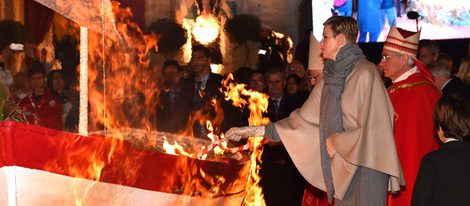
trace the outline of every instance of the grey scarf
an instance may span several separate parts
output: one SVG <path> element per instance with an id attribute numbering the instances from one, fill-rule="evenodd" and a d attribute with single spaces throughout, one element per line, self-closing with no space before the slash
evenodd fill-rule
<path id="1" fill-rule="evenodd" d="M 344 88 L 346 77 L 352 72 L 353 68 L 358 60 L 364 57 L 364 56 L 360 48 L 355 44 L 349 44 L 340 49 L 336 57 L 336 62 L 332 60 L 328 60 L 325 62 L 323 74 L 324 74 L 324 85 L 321 96 L 320 109 L 320 146 L 322 169 L 325 181 L 329 203 L 332 203 L 334 193 L 334 189 L 331 168 L 331 161 L 326 148 L 326 139 L 331 135 L 335 133 L 339 133 L 344 131 L 342 118 L 341 103 L 341 98 Z"/>

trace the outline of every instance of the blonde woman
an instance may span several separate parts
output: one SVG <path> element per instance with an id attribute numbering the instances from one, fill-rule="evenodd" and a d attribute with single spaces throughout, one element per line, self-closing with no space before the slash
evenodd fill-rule
<path id="1" fill-rule="evenodd" d="M 470 84 L 470 56 L 464 56 L 461 61 L 459 70 L 456 76 L 463 82 L 467 84 Z"/>

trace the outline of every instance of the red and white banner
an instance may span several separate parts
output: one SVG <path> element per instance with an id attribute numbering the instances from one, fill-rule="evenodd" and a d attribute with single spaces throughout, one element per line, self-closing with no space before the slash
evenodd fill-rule
<path id="1" fill-rule="evenodd" d="M 247 177 L 242 176 L 248 165 L 232 160 L 227 160 L 223 162 L 206 161 L 180 156 L 169 155 L 154 151 L 140 150 L 135 148 L 126 141 L 109 137 L 97 136 L 82 137 L 78 135 L 20 123 L 8 121 L 0 123 L 0 205 L 71 205 L 75 204 L 94 205 L 241 205 L 245 192 Z"/>

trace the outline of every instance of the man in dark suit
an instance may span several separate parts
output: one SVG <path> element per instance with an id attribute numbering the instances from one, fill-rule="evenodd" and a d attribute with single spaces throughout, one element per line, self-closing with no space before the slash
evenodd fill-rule
<path id="1" fill-rule="evenodd" d="M 269 143 L 264 146 L 264 151 L 262 155 L 262 163 L 260 173 L 262 177 L 260 184 L 263 188 L 265 199 L 267 205 L 300 205 L 301 203 L 305 182 L 304 178 L 301 175 L 296 168 L 282 143 Z M 284 94 L 284 89 L 286 82 L 285 74 L 280 69 L 270 68 L 265 75 L 269 98 L 268 109 L 268 116 L 272 122 L 288 117 L 292 111 L 301 106 L 301 103 L 297 101 L 297 98 Z"/>
<path id="2" fill-rule="evenodd" d="M 188 95 L 182 95 L 184 94 L 181 87 L 182 85 L 183 71 L 179 64 L 174 60 L 167 60 L 163 65 L 162 69 L 163 83 L 163 88 L 160 92 L 157 107 L 157 123 L 157 127 L 159 131 L 163 131 L 175 133 L 179 133 L 185 129 L 190 111 L 190 108 L 186 105 L 192 100 L 188 98 Z"/>
<path id="3" fill-rule="evenodd" d="M 469 91 L 468 85 L 466 85 L 458 78 L 451 76 L 451 74 L 450 70 L 445 63 L 440 61 L 435 61 L 437 62 L 431 62 L 428 66 L 429 69 L 432 74 L 435 81 L 436 86 L 440 89 L 441 89 L 443 95 L 451 95 L 457 93 L 463 95 L 468 99 L 470 94 L 470 89 Z"/>
<path id="4" fill-rule="evenodd" d="M 217 114 L 211 105 L 211 101 L 213 98 L 220 99 L 222 95 L 219 89 L 221 86 L 222 76 L 218 74 L 212 73 L 210 66 L 212 62 L 211 53 L 208 48 L 201 46 L 194 46 L 192 50 L 192 56 L 189 64 L 191 73 L 184 83 L 183 88 L 185 95 L 188 95 L 191 100 L 188 104 L 192 111 L 192 112 L 201 111 L 201 114 L 210 120 L 215 118 Z M 205 120 L 202 124 L 196 121 L 193 127 L 193 135 L 196 137 L 202 138 L 206 137 L 207 132 L 205 128 Z M 200 116 L 197 120 L 201 120 L 202 120 Z"/>
<path id="5" fill-rule="evenodd" d="M 444 143 L 438 150 L 429 153 L 423 157 L 414 188 L 411 206 L 454 205 L 470 205 L 470 196 L 467 194 L 470 189 L 470 101 L 457 93 L 451 95 L 444 95 L 437 103 L 433 116 L 434 123 L 440 140 Z"/>
<path id="6" fill-rule="evenodd" d="M 272 69 L 267 71 L 265 75 L 268 93 L 269 97 L 268 112 L 268 116 L 271 122 L 274 122 L 281 119 L 285 118 L 289 116 L 291 112 L 300 107 L 303 103 L 300 98 L 293 96 L 285 94 L 285 90 L 284 90 L 286 83 L 286 78 L 284 73 L 280 70 Z"/>

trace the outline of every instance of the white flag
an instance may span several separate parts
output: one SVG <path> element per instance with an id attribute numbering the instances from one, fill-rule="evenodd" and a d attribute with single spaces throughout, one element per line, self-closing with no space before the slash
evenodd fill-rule
<path id="1" fill-rule="evenodd" d="M 90 29 L 103 34 L 114 40 L 119 40 L 120 36 L 116 29 L 112 7 L 110 0 L 34 0 L 39 3 L 49 8 L 71 20 L 77 23 L 81 26 L 84 26 Z"/>

